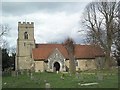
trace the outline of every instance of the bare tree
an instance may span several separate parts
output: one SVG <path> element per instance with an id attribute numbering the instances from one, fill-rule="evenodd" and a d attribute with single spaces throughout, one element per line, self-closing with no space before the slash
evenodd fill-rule
<path id="1" fill-rule="evenodd" d="M 87 27 L 88 40 L 90 43 L 99 45 L 104 49 L 106 56 L 105 54 L 106 58 L 106 62 L 105 64 L 106 68 L 110 68 L 111 64 L 111 58 L 110 56 L 111 52 L 111 48 L 113 44 L 115 37 L 116 29 L 117 11 L 118 13 L 117 6 L 118 4 L 115 2 L 93 2 L 89 3 L 85 9 L 85 11 L 84 18 L 82 22 L 85 27 Z"/>
<path id="2" fill-rule="evenodd" d="M 115 53 L 115 57 L 117 61 L 118 66 L 120 66 L 120 28 L 117 34 L 117 37 L 115 42 L 116 48 Z"/>
<path id="3" fill-rule="evenodd" d="M 7 24 L 3 24 L 5 25 L 0 24 L 0 38 L 3 36 L 7 34 L 7 33 L 10 29 L 9 25 Z"/>
<path id="4" fill-rule="evenodd" d="M 9 48 L 10 50 L 11 55 L 13 52 L 15 55 L 16 51 L 16 48 L 15 47 L 11 47 Z"/>
<path id="5" fill-rule="evenodd" d="M 76 72 L 75 60 L 74 53 L 75 46 L 74 45 L 74 41 L 70 38 L 69 38 L 65 40 L 64 45 L 68 53 L 69 63 L 70 63 L 69 66 L 70 72 L 71 74 L 75 74 Z"/>
<path id="6" fill-rule="evenodd" d="M 120 66 L 120 3 L 119 1 L 118 10 L 118 14 L 117 12 L 118 18 L 118 22 L 117 27 L 118 29 L 116 30 L 118 30 L 116 34 L 117 38 L 116 36 L 115 43 L 116 49 L 114 54 L 117 61 L 118 66 Z"/>
<path id="7" fill-rule="evenodd" d="M 8 31 L 11 29 L 8 24 L 0 24 L 0 47 L 5 47 L 4 44 L 5 46 L 7 42 L 4 38 L 3 40 L 3 36 L 7 35 Z"/>

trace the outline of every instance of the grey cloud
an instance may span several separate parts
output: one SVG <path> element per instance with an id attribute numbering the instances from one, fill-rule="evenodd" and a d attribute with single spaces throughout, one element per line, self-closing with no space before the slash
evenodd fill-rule
<path id="1" fill-rule="evenodd" d="M 82 3 L 81 2 L 77 3 L 69 3 L 45 2 L 25 2 L 5 2 L 3 3 L 2 4 L 2 10 L 3 14 L 2 19 L 3 17 L 3 22 L 9 23 L 11 27 L 12 25 L 12 30 L 9 32 L 12 32 L 8 34 L 12 35 L 7 37 L 10 44 L 10 46 L 16 46 L 17 42 L 16 43 L 17 35 L 17 22 L 21 20 L 22 21 L 27 18 L 28 19 L 26 20 L 31 22 L 31 20 L 34 21 L 35 25 L 35 37 L 36 43 L 53 42 L 63 42 L 69 35 L 70 37 L 70 33 L 72 33 L 71 35 L 73 39 L 74 39 L 76 43 L 81 43 L 83 40 L 84 39 L 80 37 L 73 31 L 75 26 L 76 27 L 79 25 L 77 25 L 79 18 L 79 13 L 81 14 L 82 9 L 84 9 L 86 2 Z M 75 28 L 76 32 L 78 29 L 79 28 Z M 65 12 L 65 14 L 63 13 L 60 12 Z M 40 17 L 38 16 L 41 15 Z M 42 13 L 39 13 L 40 12 Z M 45 12 L 47 13 L 44 13 Z M 46 22 L 48 23 L 45 23 Z"/>
<path id="2" fill-rule="evenodd" d="M 79 3 L 75 2 L 58 2 L 60 3 L 56 2 L 3 2 L 2 5 L 2 9 L 3 15 L 11 15 L 15 16 L 13 15 L 20 16 L 26 14 L 28 14 L 38 12 L 47 12 L 52 13 L 64 11 L 70 13 L 78 12 L 79 11 L 84 8 L 84 6 L 89 2 L 77 2 Z"/>

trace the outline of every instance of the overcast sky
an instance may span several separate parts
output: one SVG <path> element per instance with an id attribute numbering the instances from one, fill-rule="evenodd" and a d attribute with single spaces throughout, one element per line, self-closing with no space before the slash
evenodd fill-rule
<path id="1" fill-rule="evenodd" d="M 24 22 L 24 21 L 29 22 L 34 22 L 34 26 L 35 36 L 36 43 L 40 43 L 57 42 L 62 42 L 68 37 L 70 37 L 74 39 L 76 43 L 83 43 L 85 38 L 85 36 L 84 32 L 82 32 L 78 33 L 79 30 L 83 30 L 82 25 L 81 27 L 80 23 L 85 6 L 90 2 L 2 2 L 2 23 L 4 24 L 8 24 L 11 28 L 10 32 L 9 30 L 9 34 L 6 38 L 6 40 L 10 43 L 10 47 L 16 47 L 16 42 L 18 35 L 18 23 L 19 21 Z"/>

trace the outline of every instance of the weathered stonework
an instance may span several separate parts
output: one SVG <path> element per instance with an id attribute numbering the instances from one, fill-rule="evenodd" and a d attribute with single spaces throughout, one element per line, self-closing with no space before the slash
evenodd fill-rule
<path id="1" fill-rule="evenodd" d="M 37 72 L 50 71 L 52 72 L 56 69 L 54 68 L 58 68 L 58 70 L 62 72 L 63 71 L 69 71 L 69 60 L 64 57 L 63 52 L 62 54 L 58 48 L 55 48 L 52 52 L 51 51 L 49 56 L 46 57 L 48 58 L 43 59 L 33 60 L 36 58 L 33 58 L 33 54 L 32 49 L 35 48 L 37 48 L 37 50 L 40 50 L 36 47 L 35 47 L 34 32 L 34 24 L 32 21 L 31 23 L 27 22 L 22 22 L 24 23 L 19 22 L 18 25 L 18 33 L 17 46 L 15 66 L 16 66 L 16 70 L 31 69 L 31 67 Z M 91 58 L 85 59 L 78 59 L 78 57 L 75 61 L 76 65 L 76 71 L 81 70 L 81 71 L 95 69 L 103 67 L 102 64 L 103 66 L 104 61 L 104 57 L 95 57 L 97 58 L 89 59 Z M 35 53 L 39 55 L 42 53 Z M 58 67 L 55 66 L 57 63 Z M 34 65 L 34 67 L 30 66 L 33 65 Z"/>
<path id="2" fill-rule="evenodd" d="M 53 51 L 53 52 L 48 58 L 48 69 L 51 71 L 53 71 L 55 61 L 56 63 L 57 61 L 60 65 L 60 71 L 65 71 L 65 63 L 64 65 L 65 61 L 65 58 L 64 57 L 57 48 Z"/>
<path id="3" fill-rule="evenodd" d="M 43 72 L 44 70 L 44 61 L 35 61 L 35 71 L 38 72 Z"/>
<path id="4" fill-rule="evenodd" d="M 96 69 L 96 67 L 95 60 L 93 59 L 81 59 L 83 60 L 79 59 L 78 62 L 79 60 L 79 67 L 81 71 L 88 70 Z"/>
<path id="5" fill-rule="evenodd" d="M 32 64 L 34 62 L 32 58 L 32 48 L 36 47 L 35 46 L 34 33 L 34 24 L 32 21 L 31 23 L 27 22 L 22 22 L 24 23 L 19 22 L 18 25 L 18 32 L 17 47 L 17 51 L 16 55 L 17 53 L 16 58 L 16 71 L 18 69 L 22 70 L 20 69 L 30 69 L 31 62 Z M 26 33 L 27 39 L 25 36 Z"/>

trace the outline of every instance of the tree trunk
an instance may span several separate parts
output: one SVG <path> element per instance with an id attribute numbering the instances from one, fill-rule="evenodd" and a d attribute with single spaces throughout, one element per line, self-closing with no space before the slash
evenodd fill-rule
<path id="1" fill-rule="evenodd" d="M 110 52 L 106 52 L 105 59 L 105 69 L 110 69 L 111 65 L 111 61 Z"/>
<path id="2" fill-rule="evenodd" d="M 74 55 L 73 57 L 70 53 L 69 58 L 69 64 L 70 72 L 71 74 L 75 74 L 76 72 L 76 68 L 75 63 L 74 59 L 75 61 Z"/>
<path id="3" fill-rule="evenodd" d="M 68 53 L 69 63 L 69 70 L 71 74 L 75 74 L 76 72 L 75 60 L 74 53 L 74 49 L 75 49 L 74 45 L 74 41 L 70 38 L 68 38 L 67 40 L 66 38 L 65 44 L 64 44 L 66 49 Z"/>

